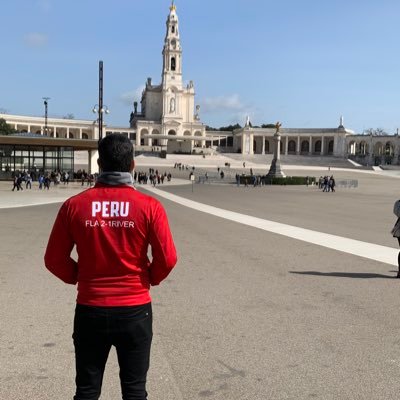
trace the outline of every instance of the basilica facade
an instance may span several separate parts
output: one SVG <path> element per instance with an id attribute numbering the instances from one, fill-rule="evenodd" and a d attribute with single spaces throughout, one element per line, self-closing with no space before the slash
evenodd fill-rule
<path id="1" fill-rule="evenodd" d="M 134 102 L 134 109 L 130 117 L 130 125 L 136 132 L 136 144 L 140 146 L 149 146 L 164 149 L 168 153 L 180 152 L 185 153 L 191 153 L 194 146 L 205 147 L 205 138 L 206 134 L 205 127 L 200 121 L 199 112 L 199 106 L 195 106 L 195 91 L 193 81 L 185 86 L 183 85 L 182 64 L 182 51 L 180 39 L 180 29 L 176 6 L 172 3 L 166 23 L 166 32 L 162 54 L 163 60 L 161 83 L 154 85 L 151 78 L 148 78 L 142 95 L 140 113 L 137 108 L 138 104 Z"/>
<path id="2" fill-rule="evenodd" d="M 140 111 L 138 111 L 138 103 L 134 102 L 134 108 L 130 116 L 130 126 L 135 132 L 135 142 L 138 150 L 143 149 L 159 149 L 164 150 L 168 153 L 206 154 L 215 151 L 249 154 L 267 154 L 273 152 L 274 135 L 275 131 L 271 129 L 254 128 L 246 122 L 245 127 L 232 132 L 206 131 L 205 126 L 200 120 L 199 113 L 200 107 L 195 105 L 195 93 L 193 81 L 184 87 L 182 69 L 182 49 L 180 41 L 180 29 L 176 6 L 172 3 L 166 23 L 166 32 L 162 54 L 162 71 L 160 84 L 153 84 L 152 79 L 148 77 L 140 102 Z M 285 154 L 310 155 L 328 155 L 342 157 L 347 153 L 347 136 L 354 135 L 353 131 L 343 127 L 342 117 L 338 128 L 281 128 L 282 146 L 281 151 Z"/>
<path id="3" fill-rule="evenodd" d="M 275 128 L 254 128 L 248 119 L 243 127 L 232 132 L 208 131 L 200 119 L 200 107 L 195 102 L 195 90 L 193 80 L 184 86 L 183 79 L 183 53 L 181 45 L 181 35 L 176 6 L 172 2 L 166 22 L 166 32 L 163 45 L 161 83 L 153 84 L 152 79 L 148 77 L 141 97 L 140 108 L 136 101 L 130 116 L 130 127 L 103 126 L 102 137 L 115 132 L 130 138 L 135 147 L 136 152 L 169 153 L 191 154 L 238 153 L 245 155 L 264 154 L 273 154 Z M 363 165 L 400 164 L 400 138 L 398 134 L 385 136 L 359 135 L 344 126 L 343 116 L 337 127 L 325 128 L 291 128 L 284 125 L 280 128 L 281 142 L 280 154 L 287 155 L 351 158 Z M 58 149 L 69 143 L 72 151 L 79 150 L 88 152 L 88 170 L 97 171 L 97 142 L 99 135 L 98 121 L 49 118 L 4 114 L 0 114 L 3 119 L 20 134 L 27 133 L 23 138 L 7 137 L 0 137 L 0 171 L 10 164 L 6 154 L 14 154 L 14 169 L 24 164 L 25 154 L 17 151 L 26 152 L 22 146 L 53 146 Z"/>

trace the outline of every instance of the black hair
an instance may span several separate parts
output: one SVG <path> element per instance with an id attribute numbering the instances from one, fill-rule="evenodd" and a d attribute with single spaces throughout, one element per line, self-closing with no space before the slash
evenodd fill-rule
<path id="1" fill-rule="evenodd" d="M 120 134 L 111 134 L 106 136 L 101 140 L 99 142 L 98 146 L 100 166 L 103 172 L 117 171 L 120 172 L 130 172 L 131 168 L 131 163 L 133 159 L 133 146 L 130 140 L 126 137 Z"/>

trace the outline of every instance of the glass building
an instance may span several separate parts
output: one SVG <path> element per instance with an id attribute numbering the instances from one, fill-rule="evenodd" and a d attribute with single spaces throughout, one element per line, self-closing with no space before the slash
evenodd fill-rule
<path id="1" fill-rule="evenodd" d="M 9 179 L 15 171 L 23 171 L 39 173 L 63 172 L 67 172 L 71 174 L 74 172 L 74 152 L 83 150 L 88 152 L 88 171 L 92 171 L 92 161 L 96 159 L 98 140 L 82 139 L 52 138 L 34 134 L 27 133 L 4 136 L 0 136 L 0 179 Z"/>
<path id="2" fill-rule="evenodd" d="M 48 146 L 28 145 L 0 145 L 0 169 L 2 172 L 15 171 L 30 171 L 41 172 L 62 171 L 66 171 L 70 173 L 74 171 L 74 151 L 73 147 Z"/>

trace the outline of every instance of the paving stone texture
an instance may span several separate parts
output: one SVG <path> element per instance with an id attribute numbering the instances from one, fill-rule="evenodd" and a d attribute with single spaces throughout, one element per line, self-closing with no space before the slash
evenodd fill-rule
<path id="1" fill-rule="evenodd" d="M 148 382 L 149 399 L 282 400 L 296 399 L 351 400 L 398 400 L 400 388 L 400 320 L 400 281 L 395 280 L 395 266 L 343 253 L 229 221 L 161 199 L 168 213 L 179 255 L 179 263 L 168 279 L 160 286 L 152 289 L 154 313 L 154 337 L 151 366 Z M 72 398 L 74 386 L 74 356 L 71 336 L 76 289 L 59 281 L 47 272 L 43 265 L 43 256 L 49 233 L 61 201 L 83 189 L 78 185 L 51 189 L 48 194 L 37 191 L 11 192 L 11 184 L 2 182 L 0 186 L 0 310 L 0 399 L 42 399 L 63 400 Z M 183 197 L 225 209 L 279 222 L 394 248 L 399 247 L 389 232 L 396 219 L 392 212 L 393 203 L 400 196 L 399 179 L 381 174 L 361 173 L 350 171 L 331 171 L 337 179 L 358 179 L 358 189 L 338 189 L 336 193 L 323 193 L 314 187 L 267 186 L 258 188 L 216 184 L 190 185 L 171 185 L 162 189 Z M 116 356 L 112 354 L 107 365 L 102 399 L 121 399 Z M 323 168 L 314 170 L 316 176 L 328 173 Z M 311 172 L 302 170 L 295 173 L 307 175 Z M 185 170 L 180 177 L 187 180 Z"/>

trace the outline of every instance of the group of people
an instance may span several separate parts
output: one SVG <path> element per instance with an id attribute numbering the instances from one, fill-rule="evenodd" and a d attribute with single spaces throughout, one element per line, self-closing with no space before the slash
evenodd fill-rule
<path id="1" fill-rule="evenodd" d="M 189 170 L 189 168 L 193 168 L 192 169 L 195 167 L 190 167 L 189 165 L 185 165 L 181 163 L 175 163 L 174 165 L 174 169 L 185 170 Z"/>
<path id="2" fill-rule="evenodd" d="M 65 171 L 54 171 L 45 173 L 41 173 L 37 174 L 36 172 L 23 171 L 21 172 L 17 172 L 14 174 L 12 191 L 18 191 L 23 190 L 22 184 L 25 183 L 25 189 L 32 189 L 32 182 L 37 181 L 39 190 L 45 189 L 49 190 L 51 182 L 53 182 L 55 186 L 62 182 L 67 185 L 69 184 L 70 174 Z"/>
<path id="3" fill-rule="evenodd" d="M 323 192 L 335 192 L 335 189 L 336 183 L 334 178 L 333 175 L 331 176 L 323 176 L 325 177 L 320 176 L 318 183 L 318 186 L 320 190 L 321 188 Z"/>
<path id="4" fill-rule="evenodd" d="M 253 187 L 261 186 L 265 183 L 264 182 L 261 176 L 262 175 L 255 175 L 251 174 L 250 177 L 246 176 L 244 176 L 243 181 L 244 186 L 246 187 L 250 184 L 254 186 Z M 235 180 L 238 187 L 240 186 L 241 182 L 241 176 L 237 173 L 235 176 Z"/>
<path id="5" fill-rule="evenodd" d="M 86 182 L 87 186 L 92 186 L 95 182 L 97 178 L 98 174 L 94 174 L 86 172 L 83 168 L 83 170 L 78 170 L 75 175 L 76 175 L 76 178 L 81 181 L 81 186 L 84 186 Z"/>
<path id="6" fill-rule="evenodd" d="M 134 183 L 145 184 L 147 184 L 150 180 L 150 184 L 154 186 L 162 184 L 164 184 L 165 179 L 169 182 L 170 182 L 172 178 L 172 174 L 167 172 L 161 173 L 160 173 L 157 168 L 156 170 L 153 168 L 149 168 L 148 174 L 147 172 L 140 171 L 138 172 L 134 171 L 133 177 Z"/>

